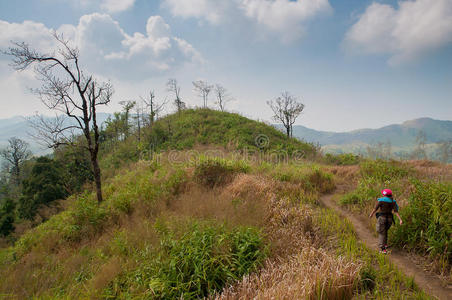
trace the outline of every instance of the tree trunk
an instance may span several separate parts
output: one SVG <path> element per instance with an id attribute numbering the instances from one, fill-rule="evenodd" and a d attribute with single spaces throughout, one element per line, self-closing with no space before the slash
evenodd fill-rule
<path id="1" fill-rule="evenodd" d="M 93 173 L 95 181 L 96 187 L 96 191 L 98 203 L 100 203 L 103 201 L 101 183 L 101 171 L 99 166 L 98 163 L 97 157 L 95 157 L 92 153 L 91 158 L 91 160 L 93 168 Z"/>
<path id="2" fill-rule="evenodd" d="M 286 134 L 289 139 L 290 137 L 290 127 L 288 126 L 286 126 Z"/>

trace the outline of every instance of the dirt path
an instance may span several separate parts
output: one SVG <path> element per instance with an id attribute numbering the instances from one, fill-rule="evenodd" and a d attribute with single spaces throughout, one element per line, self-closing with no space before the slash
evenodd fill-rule
<path id="1" fill-rule="evenodd" d="M 414 277 L 416 284 L 428 294 L 442 300 L 452 299 L 452 288 L 448 287 L 443 287 L 438 279 L 427 273 L 417 266 L 407 257 L 395 249 L 394 248 L 388 257 L 399 269 L 407 275 Z M 333 195 L 323 195 L 320 200 L 325 206 L 336 211 L 341 215 L 349 219 L 352 223 L 359 238 L 370 248 L 378 251 L 377 240 L 372 234 L 366 226 L 362 216 L 355 215 L 339 207 L 333 199 Z"/>

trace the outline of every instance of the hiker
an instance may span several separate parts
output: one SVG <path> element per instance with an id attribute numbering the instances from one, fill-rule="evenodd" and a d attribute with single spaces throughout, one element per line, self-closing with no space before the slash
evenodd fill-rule
<path id="1" fill-rule="evenodd" d="M 381 192 L 384 197 L 378 199 L 375 208 L 369 216 L 370 218 L 376 213 L 377 220 L 376 229 L 379 235 L 379 246 L 382 253 L 386 254 L 388 246 L 387 243 L 387 233 L 389 229 L 394 222 L 394 218 L 392 212 L 396 214 L 400 222 L 400 225 L 402 225 L 402 220 L 398 212 L 399 208 L 397 202 L 393 198 L 391 189 L 385 189 L 381 191 Z M 380 212 L 376 211 L 380 208 Z"/>

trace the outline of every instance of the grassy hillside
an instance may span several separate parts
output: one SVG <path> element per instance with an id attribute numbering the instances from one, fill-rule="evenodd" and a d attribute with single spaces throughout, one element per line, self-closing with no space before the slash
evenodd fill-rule
<path id="1" fill-rule="evenodd" d="M 287 150 L 291 152 L 297 150 L 305 151 L 309 155 L 313 154 L 315 150 L 313 146 L 309 144 L 301 142 L 295 139 L 287 139 L 283 133 L 265 123 L 252 120 L 234 113 L 224 112 L 207 109 L 191 109 L 182 111 L 180 114 L 175 114 L 169 115 L 157 121 L 153 127 L 148 138 L 150 143 L 154 143 L 160 149 L 190 149 L 197 145 L 217 145 L 236 150 L 248 149 L 253 150 Z"/>
<path id="2" fill-rule="evenodd" d="M 115 140 L 104 141 L 101 162 L 106 169 L 116 168 L 127 161 L 134 161 L 144 157 L 149 157 L 154 153 L 169 150 L 185 150 L 202 151 L 206 146 L 231 152 L 248 155 L 252 157 L 258 154 L 274 155 L 275 159 L 287 159 L 291 157 L 312 159 L 319 154 L 318 149 L 312 144 L 303 142 L 295 138 L 289 139 L 281 132 L 270 125 L 243 117 L 238 114 L 207 109 L 188 109 L 178 113 L 168 115 L 160 119 L 150 126 L 141 130 L 140 141 L 137 140 L 137 133 L 126 138 L 126 142 L 119 143 Z"/>
<path id="3" fill-rule="evenodd" d="M 240 160 L 229 160 L 200 156 L 195 162 L 176 166 L 167 161 L 140 161 L 123 169 L 105 183 L 105 202 L 97 206 L 94 193 L 89 192 L 68 198 L 66 210 L 26 234 L 12 247 L 0 251 L 0 294 L 11 299 L 67 299 L 103 298 L 108 299 L 172 299 L 182 297 L 189 299 L 221 293 L 217 297 L 226 299 L 232 294 L 238 298 L 267 297 L 286 298 L 294 295 L 305 298 L 345 299 L 357 294 L 387 298 L 428 298 L 379 254 L 374 253 L 357 241 L 350 224 L 332 212 L 319 207 L 317 201 L 319 194 L 335 189 L 333 175 L 321 166 L 309 163 L 281 165 L 263 162 L 251 164 Z M 259 278 L 241 282 L 242 276 L 251 272 L 256 276 L 264 276 L 268 285 L 261 285 Z M 285 281 L 280 278 L 282 272 L 294 281 Z M 376 265 L 387 270 L 380 274 L 375 270 Z M 226 284 L 231 287 L 222 292 Z"/>
<path id="4" fill-rule="evenodd" d="M 382 255 L 374 252 L 358 241 L 350 223 L 331 211 L 320 207 L 318 200 L 321 195 L 335 190 L 336 184 L 354 176 L 348 169 L 322 165 L 296 156 L 288 160 L 274 160 L 272 156 L 257 160 L 250 158 L 244 149 L 293 153 L 303 151 L 314 157 L 315 147 L 293 139 L 289 140 L 272 127 L 234 114 L 205 110 L 188 110 L 164 118 L 142 131 L 139 141 L 135 132 L 123 139 L 104 139 L 101 162 L 104 172 L 104 202 L 98 205 L 92 188 L 87 185 L 85 191 L 62 202 L 64 210 L 23 235 L 11 247 L 0 249 L 0 297 L 10 299 L 193 299 L 205 297 L 224 299 L 238 298 L 287 299 L 295 296 L 300 299 L 348 299 L 352 297 L 391 299 L 431 299 L 414 285 L 413 279 L 403 275 Z M 222 148 L 223 157 L 217 157 L 208 150 Z M 256 143 L 256 136 L 268 136 L 268 143 Z M 174 149 L 186 159 L 174 161 Z"/>

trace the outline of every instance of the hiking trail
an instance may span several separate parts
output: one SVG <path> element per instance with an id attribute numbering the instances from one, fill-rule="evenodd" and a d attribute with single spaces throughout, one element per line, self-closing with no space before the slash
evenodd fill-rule
<path id="1" fill-rule="evenodd" d="M 452 299 L 452 286 L 444 287 L 442 286 L 440 280 L 433 275 L 427 273 L 421 268 L 413 263 L 413 261 L 401 251 L 394 248 L 391 248 L 391 254 L 387 254 L 387 258 L 405 274 L 414 277 L 415 283 L 429 295 L 441 300 Z M 353 225 L 358 238 L 368 247 L 379 252 L 377 239 L 367 227 L 364 218 L 368 216 L 356 215 L 340 207 L 333 199 L 334 194 L 328 194 L 321 196 L 320 201 L 325 207 L 332 209 L 339 213 L 342 216 L 348 219 Z"/>

